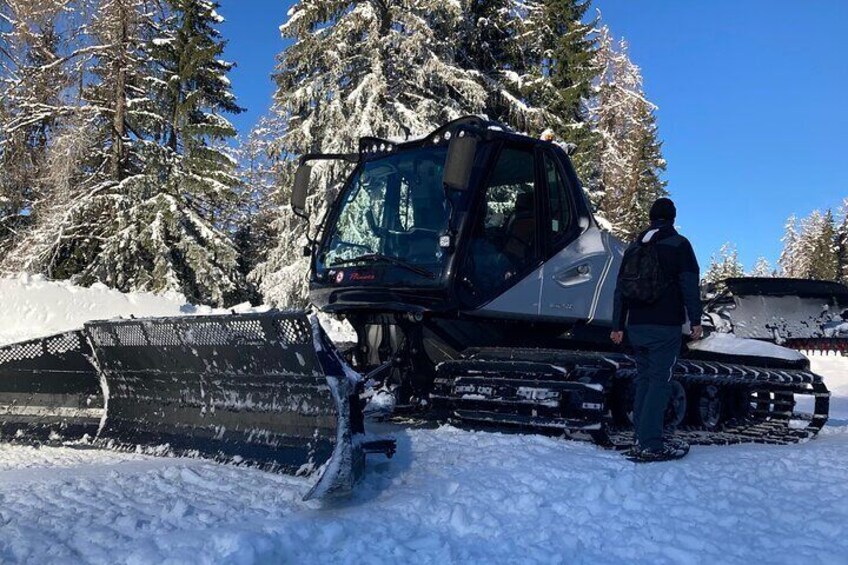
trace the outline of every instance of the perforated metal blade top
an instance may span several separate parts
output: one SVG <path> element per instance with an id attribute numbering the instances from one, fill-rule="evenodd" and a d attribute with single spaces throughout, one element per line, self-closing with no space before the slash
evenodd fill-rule
<path id="1" fill-rule="evenodd" d="M 127 444 L 164 447 L 177 454 L 197 453 L 214 459 L 247 463 L 273 470 L 306 473 L 323 464 L 331 456 L 337 433 L 337 407 L 315 350 L 311 325 L 303 313 L 279 313 L 169 318 L 90 323 L 86 325 L 100 371 L 105 377 L 108 388 L 106 395 L 107 419 L 99 438 Z"/>

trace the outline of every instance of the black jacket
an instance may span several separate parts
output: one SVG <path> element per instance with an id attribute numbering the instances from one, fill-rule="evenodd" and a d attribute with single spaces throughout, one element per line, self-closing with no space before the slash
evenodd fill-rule
<path id="1" fill-rule="evenodd" d="M 626 325 L 682 325 L 688 319 L 691 325 L 699 325 L 702 313 L 699 288 L 700 271 L 692 246 L 686 238 L 678 234 L 672 225 L 664 222 L 658 222 L 639 235 L 638 239 L 631 244 L 628 250 L 636 246 L 648 232 L 654 229 L 659 230 L 651 237 L 657 245 L 657 253 L 665 275 L 670 279 L 669 290 L 654 304 L 630 304 L 621 294 L 620 289 L 616 288 L 614 299 L 613 330 L 620 331 Z"/>

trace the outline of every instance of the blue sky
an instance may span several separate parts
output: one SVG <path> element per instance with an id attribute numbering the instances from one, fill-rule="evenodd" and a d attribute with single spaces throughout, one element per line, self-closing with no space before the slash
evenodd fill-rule
<path id="1" fill-rule="evenodd" d="M 666 178 L 679 210 L 678 224 L 692 240 L 703 267 L 724 241 L 736 242 L 745 266 L 750 268 L 759 255 L 776 262 L 784 223 L 789 214 L 805 215 L 817 208 L 836 207 L 848 194 L 848 47 L 844 36 L 848 23 L 848 2 L 841 0 L 790 1 L 784 0 L 685 0 L 594 0 L 593 9 L 599 9 L 616 37 L 623 36 L 630 42 L 631 58 L 642 68 L 648 97 L 659 106 L 658 121 L 668 167 Z M 227 57 L 239 64 L 231 75 L 236 95 L 248 111 L 234 119 L 240 131 L 247 131 L 270 104 L 273 87 L 270 77 L 277 53 L 285 47 L 278 31 L 292 0 L 221 0 L 221 13 L 227 20 L 222 30 L 229 42 Z"/>

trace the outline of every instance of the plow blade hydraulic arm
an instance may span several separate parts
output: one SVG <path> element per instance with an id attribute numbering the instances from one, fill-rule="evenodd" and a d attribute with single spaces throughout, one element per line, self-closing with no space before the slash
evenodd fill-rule
<path id="1" fill-rule="evenodd" d="M 42 354 L 9 363 L 2 362 L 10 347 L 0 349 L 0 417 L 4 439 L 60 439 L 73 442 L 88 433 L 97 445 L 163 455 L 196 456 L 290 474 L 319 477 L 308 498 L 349 491 L 363 469 L 365 448 L 353 436 L 363 432 L 357 393 L 357 376 L 346 365 L 321 328 L 303 313 L 270 313 L 126 320 L 88 323 L 77 335 L 80 344 L 69 365 L 50 353 L 51 338 L 28 343 L 42 344 Z M 87 410 L 73 409 L 84 404 Z"/>

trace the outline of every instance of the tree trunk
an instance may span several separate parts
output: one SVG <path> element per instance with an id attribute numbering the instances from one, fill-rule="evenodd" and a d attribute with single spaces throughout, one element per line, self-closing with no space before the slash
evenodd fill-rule
<path id="1" fill-rule="evenodd" d="M 121 3 L 119 11 L 117 46 L 118 53 L 114 63 L 115 82 L 114 99 L 115 104 L 113 120 L 112 169 L 112 176 L 118 182 L 122 181 L 125 175 L 125 148 L 124 141 L 126 134 L 126 78 L 128 41 L 128 22 L 129 14 L 126 6 Z"/>

